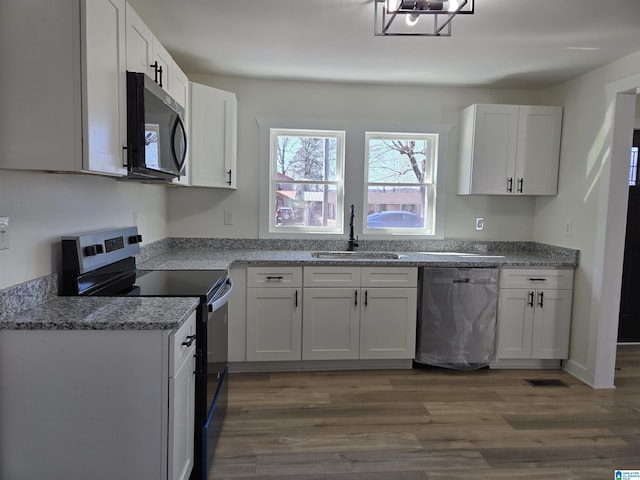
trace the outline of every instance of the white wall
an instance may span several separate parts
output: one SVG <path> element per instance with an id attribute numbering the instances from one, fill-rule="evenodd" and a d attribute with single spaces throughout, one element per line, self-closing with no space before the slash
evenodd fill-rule
<path id="1" fill-rule="evenodd" d="M 536 241 L 580 249 L 580 264 L 576 272 L 573 308 L 570 361 L 568 367 L 572 372 L 591 385 L 610 388 L 613 380 L 612 351 L 615 355 L 615 340 L 619 307 L 619 285 L 622 274 L 622 249 L 625 229 L 628 162 L 628 149 L 622 148 L 616 157 L 611 157 L 617 147 L 614 143 L 614 118 L 624 110 L 620 104 L 616 113 L 614 98 L 608 91 L 608 85 L 640 73 L 640 52 L 542 93 L 544 101 L 565 105 L 559 181 L 559 194 L 555 197 L 537 198 L 535 206 L 534 237 Z M 630 111 L 626 128 L 622 125 L 622 140 L 631 143 L 631 136 L 634 125 L 634 114 Z M 567 220 L 573 221 L 573 232 L 571 236 L 564 235 L 564 225 Z M 608 362 L 605 373 L 599 377 L 595 373 Z M 599 345 L 605 336 L 610 337 L 605 346 Z"/>
<path id="2" fill-rule="evenodd" d="M 234 192 L 199 189 L 174 189 L 169 192 L 168 222 L 170 236 L 258 238 L 259 226 L 259 137 L 256 117 L 343 120 L 386 122 L 438 123 L 451 125 L 446 163 L 446 182 L 444 235 L 446 239 L 533 240 L 534 199 L 522 197 L 460 196 L 455 195 L 456 185 L 460 111 L 471 103 L 539 103 L 539 92 L 518 90 L 476 89 L 394 86 L 281 81 L 195 75 L 189 75 L 191 80 L 235 92 L 238 99 L 238 190 Z M 225 210 L 235 211 L 236 224 L 228 227 L 223 224 Z M 477 232 L 474 227 L 475 216 L 485 217 L 485 231 Z"/>
<path id="3" fill-rule="evenodd" d="M 0 216 L 10 216 L 10 250 L 0 250 L 0 289 L 59 271 L 60 237 L 100 229 L 133 225 L 133 211 L 137 212 L 137 223 L 146 243 L 166 237 L 166 187 L 123 182 L 110 178 L 87 175 L 55 174 L 22 171 L 0 170 Z"/>

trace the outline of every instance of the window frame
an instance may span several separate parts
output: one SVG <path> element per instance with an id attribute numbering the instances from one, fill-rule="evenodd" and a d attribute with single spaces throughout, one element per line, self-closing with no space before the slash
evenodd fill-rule
<path id="1" fill-rule="evenodd" d="M 442 140 L 442 133 L 430 131 L 408 132 L 368 130 L 364 132 L 364 151 L 362 228 L 363 236 L 399 236 L 436 238 L 438 233 L 438 227 L 442 222 L 441 217 L 443 210 L 438 208 L 438 183 L 440 163 L 439 158 L 441 153 L 440 144 Z M 411 182 L 373 182 L 369 181 L 370 140 L 407 140 L 410 139 L 434 142 L 428 155 L 432 158 L 428 159 L 429 165 L 425 173 L 426 179 L 422 184 L 417 181 Z M 392 185 L 402 187 L 419 187 L 424 186 L 426 190 L 426 205 L 420 207 L 424 209 L 423 216 L 426 220 L 423 228 L 406 227 L 372 228 L 367 227 L 367 222 L 369 199 L 369 186 Z"/>
<path id="2" fill-rule="evenodd" d="M 288 238 L 302 239 L 335 238 L 340 237 L 344 234 L 345 182 L 346 143 L 347 133 L 342 122 L 299 119 L 259 118 L 257 119 L 260 135 L 260 161 L 259 238 L 283 239 Z M 338 144 L 336 148 L 336 180 L 339 184 L 336 190 L 336 227 L 300 226 L 293 227 L 275 226 L 275 220 L 276 212 L 274 187 L 276 183 L 284 183 L 273 178 L 276 170 L 275 151 L 277 144 L 273 142 L 272 132 L 297 132 L 305 134 L 299 136 L 329 136 L 338 138 Z M 316 184 L 321 183 L 334 184 L 334 181 L 309 181 L 308 183 Z"/>
<path id="3" fill-rule="evenodd" d="M 448 143 L 452 125 L 444 123 L 402 122 L 384 122 L 353 120 L 265 117 L 256 117 L 259 134 L 259 196 L 256 200 L 258 204 L 258 239 L 337 240 L 344 241 L 346 246 L 349 230 L 349 206 L 354 203 L 356 215 L 354 220 L 355 234 L 362 239 L 379 240 L 402 239 L 415 240 L 419 239 L 434 240 L 444 238 L 445 183 L 447 170 L 452 162 L 457 163 L 454 158 L 447 158 Z M 272 128 L 279 129 L 345 131 L 344 151 L 345 155 L 343 175 L 343 210 L 337 214 L 336 225 L 341 225 L 342 229 L 341 233 L 310 233 L 297 230 L 292 232 L 279 230 L 274 232 L 269 232 L 269 222 L 271 218 L 269 190 L 270 176 L 270 132 Z M 366 207 L 362 204 L 364 197 L 364 166 L 365 146 L 364 135 L 366 131 L 376 131 L 392 133 L 411 132 L 438 134 L 439 138 L 437 153 L 438 163 L 434 173 L 436 180 L 436 214 L 434 235 L 406 234 L 398 232 L 378 232 L 364 233 L 362 226 L 362 212 L 366 212 Z"/>

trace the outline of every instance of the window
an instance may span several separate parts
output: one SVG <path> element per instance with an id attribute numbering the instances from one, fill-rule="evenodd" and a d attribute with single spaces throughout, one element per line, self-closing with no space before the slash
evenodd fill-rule
<path id="1" fill-rule="evenodd" d="M 638 186 L 638 147 L 632 147 L 631 150 L 630 162 L 629 177 L 629 186 Z"/>
<path id="2" fill-rule="evenodd" d="M 395 133 L 365 132 L 365 181 L 366 185 L 365 204 L 366 221 L 364 225 L 364 233 L 435 235 L 436 222 L 436 183 L 437 159 L 439 135 L 434 133 Z"/>
<path id="3" fill-rule="evenodd" d="M 286 129 L 271 128 L 270 133 L 270 156 L 269 193 L 270 209 L 269 232 L 343 233 L 343 177 L 345 133 L 341 131 Z"/>

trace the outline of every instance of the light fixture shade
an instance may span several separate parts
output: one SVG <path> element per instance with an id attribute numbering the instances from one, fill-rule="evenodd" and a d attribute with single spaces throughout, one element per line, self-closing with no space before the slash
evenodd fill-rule
<path id="1" fill-rule="evenodd" d="M 451 24 L 454 17 L 461 14 L 474 14 L 474 0 L 374 0 L 374 35 L 379 36 L 451 36 Z M 395 21 L 401 16 L 405 17 L 406 22 Z M 426 19 L 420 22 L 421 17 Z"/>

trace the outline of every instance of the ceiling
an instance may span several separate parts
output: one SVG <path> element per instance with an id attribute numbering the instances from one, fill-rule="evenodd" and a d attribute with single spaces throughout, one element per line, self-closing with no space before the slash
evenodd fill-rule
<path id="1" fill-rule="evenodd" d="M 459 15 L 453 20 L 451 37 L 376 37 L 373 33 L 374 0 L 128 0 L 186 73 L 207 73 L 265 78 L 351 82 L 467 86 L 486 86 L 506 88 L 543 88 L 569 79 L 640 49 L 640 0 L 476 0 L 474 15 Z"/>

